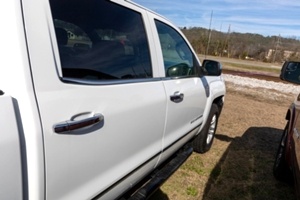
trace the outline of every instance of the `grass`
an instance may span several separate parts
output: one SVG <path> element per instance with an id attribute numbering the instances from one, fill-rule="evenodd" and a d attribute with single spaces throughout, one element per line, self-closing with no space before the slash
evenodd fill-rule
<path id="1" fill-rule="evenodd" d="M 228 68 L 242 70 L 246 70 L 263 72 L 267 72 L 279 74 L 281 69 L 282 63 L 266 63 L 262 62 L 245 60 L 235 59 L 224 57 L 210 56 L 198 55 L 200 60 L 209 59 L 218 61 L 222 63 L 224 69 Z"/>
<path id="2" fill-rule="evenodd" d="M 194 186 L 190 186 L 188 187 L 187 188 L 187 195 L 195 197 L 198 195 L 198 191 L 197 188 L 193 187 Z"/>
<path id="3" fill-rule="evenodd" d="M 226 69 L 226 65 L 227 67 L 230 66 L 232 68 L 239 69 L 256 71 L 263 72 L 269 72 L 278 74 L 280 73 L 280 69 L 279 68 L 263 67 L 265 66 L 250 65 L 240 64 L 227 62 L 223 62 L 223 65 Z"/>

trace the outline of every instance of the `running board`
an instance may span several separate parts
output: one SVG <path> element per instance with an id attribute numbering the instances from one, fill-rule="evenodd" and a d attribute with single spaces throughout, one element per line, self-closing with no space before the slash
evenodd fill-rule
<path id="1" fill-rule="evenodd" d="M 170 160 L 164 166 L 151 176 L 151 179 L 144 185 L 135 192 L 128 200 L 144 200 L 150 197 L 156 190 L 158 188 L 179 168 L 193 152 L 193 147 L 192 149 L 191 145 L 188 144 L 185 146 L 180 150 L 178 152 L 175 157 L 174 157 Z"/>

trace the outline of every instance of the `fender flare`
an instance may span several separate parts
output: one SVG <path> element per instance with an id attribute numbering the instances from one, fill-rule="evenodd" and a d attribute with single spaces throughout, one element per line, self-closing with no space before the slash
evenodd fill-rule
<path id="1" fill-rule="evenodd" d="M 217 104 L 219 108 L 219 114 L 221 113 L 225 99 L 226 89 L 225 83 L 222 76 L 217 76 L 219 77 L 213 76 L 206 76 L 200 78 L 205 88 L 207 100 L 205 108 L 203 115 L 203 121 L 206 122 L 211 108 L 212 104 Z M 199 133 L 202 129 L 204 127 L 205 123 L 203 123 L 200 128 L 198 132 Z"/>

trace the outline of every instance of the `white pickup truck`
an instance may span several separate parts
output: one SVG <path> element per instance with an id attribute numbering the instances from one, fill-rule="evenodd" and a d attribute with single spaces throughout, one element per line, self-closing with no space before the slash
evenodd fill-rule
<path id="1" fill-rule="evenodd" d="M 145 199 L 183 163 L 193 150 L 203 153 L 210 149 L 217 126 L 218 119 L 224 102 L 225 86 L 221 73 L 221 64 L 215 61 L 205 60 L 201 64 L 191 46 L 179 29 L 166 19 L 128 0 L 10 0 L 0 2 L 0 66 L 0 195 L 0 199 L 58 200 L 63 199 Z"/>

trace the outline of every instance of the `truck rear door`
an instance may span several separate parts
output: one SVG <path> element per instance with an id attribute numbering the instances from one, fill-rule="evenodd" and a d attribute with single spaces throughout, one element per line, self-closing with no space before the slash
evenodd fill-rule
<path id="1" fill-rule="evenodd" d="M 149 27 L 144 21 L 145 11 L 130 4 L 135 10 L 107 1 L 72 1 L 50 0 L 50 6 L 47 1 L 30 2 L 24 4 L 27 23 L 28 43 L 33 77 L 43 130 L 44 138 L 46 182 L 46 199 L 88 199 L 100 193 L 104 195 L 117 187 L 118 183 L 126 179 L 129 174 L 143 167 L 143 173 L 152 170 L 157 161 L 160 154 L 163 131 L 165 123 L 166 103 L 165 91 L 161 79 L 155 79 L 158 70 L 151 65 L 156 61 L 150 55 L 151 45 L 148 41 L 147 31 Z M 136 180 L 112 192 L 115 196 L 124 189 L 130 187 Z M 34 12 L 30 10 L 32 4 L 43 9 Z M 48 18 L 45 19 L 44 9 L 48 10 Z M 115 199 L 112 196 L 106 199 Z"/>

